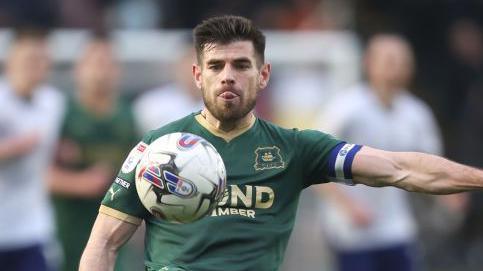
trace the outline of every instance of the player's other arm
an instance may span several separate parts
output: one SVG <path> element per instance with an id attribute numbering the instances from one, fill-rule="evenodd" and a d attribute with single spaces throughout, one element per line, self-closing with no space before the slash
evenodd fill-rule
<path id="1" fill-rule="evenodd" d="M 429 193 L 434 194 L 448 194 L 483 188 L 483 171 L 451 161 L 441 157 L 422 153 L 410 152 L 390 152 L 376 149 L 364 146 L 355 156 L 352 166 L 352 174 L 355 182 L 371 186 L 394 186 L 408 191 Z"/>
<path id="2" fill-rule="evenodd" d="M 138 226 L 118 219 L 102 213 L 99 213 L 92 230 L 89 240 L 81 258 L 79 271 L 105 271 L 114 269 L 115 262 L 119 248 L 133 235 Z"/>
<path id="3" fill-rule="evenodd" d="M 47 181 L 49 191 L 54 194 L 79 197 L 84 198 L 95 198 L 104 194 L 112 180 L 112 170 L 106 166 L 101 164 L 94 165 L 89 168 L 82 170 L 71 170 L 58 165 L 55 163 L 48 168 Z"/>
<path id="4" fill-rule="evenodd" d="M 27 134 L 8 138 L 0 138 L 0 162 L 6 160 L 13 159 L 26 154 L 32 151 L 38 144 L 40 140 L 40 135 L 36 132 L 32 132 Z"/>

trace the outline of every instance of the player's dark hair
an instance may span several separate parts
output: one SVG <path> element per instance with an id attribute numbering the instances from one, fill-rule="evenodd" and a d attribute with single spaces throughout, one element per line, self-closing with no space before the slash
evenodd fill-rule
<path id="1" fill-rule="evenodd" d="M 194 28 L 193 33 L 193 37 L 198 60 L 201 61 L 202 54 L 207 45 L 212 44 L 220 44 L 225 45 L 232 42 L 239 41 L 251 41 L 253 44 L 255 52 L 260 61 L 260 64 L 264 63 L 265 37 L 261 31 L 248 19 L 240 16 L 226 15 L 224 16 L 214 17 L 203 21 Z"/>

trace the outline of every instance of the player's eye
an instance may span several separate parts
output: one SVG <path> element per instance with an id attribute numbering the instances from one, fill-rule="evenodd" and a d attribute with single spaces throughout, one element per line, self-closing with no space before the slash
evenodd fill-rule
<path id="1" fill-rule="evenodd" d="M 209 64 L 208 67 L 208 69 L 212 70 L 217 71 L 222 69 L 222 65 L 220 64 Z"/>
<path id="2" fill-rule="evenodd" d="M 235 68 L 241 70 L 246 70 L 250 68 L 251 67 L 250 63 L 244 62 L 240 62 L 242 63 L 237 63 L 235 64 Z"/>

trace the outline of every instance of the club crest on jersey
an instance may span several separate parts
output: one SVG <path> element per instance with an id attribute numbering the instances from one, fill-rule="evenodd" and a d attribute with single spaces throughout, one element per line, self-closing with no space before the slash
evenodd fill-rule
<path id="1" fill-rule="evenodd" d="M 134 170 L 136 166 L 139 162 L 141 159 L 144 152 L 148 145 L 147 144 L 143 142 L 139 142 L 131 151 L 121 167 L 121 172 L 125 174 L 129 173 Z"/>
<path id="2" fill-rule="evenodd" d="M 178 141 L 177 143 L 178 149 L 182 150 L 186 150 L 191 148 L 195 146 L 202 138 L 198 136 L 191 134 L 184 134 Z"/>
<path id="3" fill-rule="evenodd" d="M 281 155 L 280 150 L 278 147 L 274 146 L 270 147 L 260 147 L 255 150 L 255 155 L 256 155 L 254 167 L 257 170 L 262 170 L 279 168 L 283 168 L 285 167 L 285 163 Z"/>

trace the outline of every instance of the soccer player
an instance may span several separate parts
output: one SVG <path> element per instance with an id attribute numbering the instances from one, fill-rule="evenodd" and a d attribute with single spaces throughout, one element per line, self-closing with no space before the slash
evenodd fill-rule
<path id="1" fill-rule="evenodd" d="M 47 34 L 44 30 L 32 29 L 23 29 L 15 32 L 7 57 L 5 68 L 5 77 L 0 83 L 0 270 L 26 271 L 31 270 L 49 270 L 44 254 L 47 244 L 53 240 L 53 222 L 49 200 L 44 177 L 54 149 L 54 145 L 57 140 L 65 103 L 62 93 L 45 83 L 48 77 L 51 65 L 47 42 Z"/>
<path id="2" fill-rule="evenodd" d="M 321 129 L 345 140 L 393 151 L 420 151 L 437 154 L 442 152 L 441 142 L 436 122 L 428 106 L 407 90 L 413 73 L 414 59 L 410 44 L 400 36 L 393 34 L 380 34 L 374 36 L 369 40 L 364 59 L 364 65 L 367 81 L 359 83 L 332 101 L 325 110 L 321 122 Z M 411 211 L 406 191 L 392 187 L 376 188 L 365 186 L 344 186 L 333 184 L 316 186 L 323 192 L 324 203 L 320 213 L 323 228 L 335 256 L 339 271 L 376 271 L 381 270 L 406 271 L 415 270 L 417 253 L 414 248 L 416 241 L 416 222 Z"/>
<path id="3" fill-rule="evenodd" d="M 90 231 L 97 215 L 98 207 L 112 180 L 116 175 L 116 169 L 122 164 L 123 156 L 137 140 L 137 134 L 133 113 L 130 106 L 120 98 L 120 90 L 118 86 L 120 68 L 108 36 L 98 35 L 88 41 L 75 67 L 75 74 L 76 88 L 69 100 L 63 122 L 54 162 L 49 169 L 48 180 L 55 212 L 57 235 L 62 246 L 64 258 L 61 271 L 77 270 L 81 255 L 89 237 Z"/>
<path id="4" fill-rule="evenodd" d="M 256 117 L 253 112 L 258 93 L 267 86 L 272 66 L 264 61 L 265 36 L 248 19 L 234 16 L 222 16 L 205 20 L 193 30 L 198 62 L 192 68 L 194 79 L 203 96 L 205 108 L 151 132 L 133 149 L 103 201 L 89 240 L 81 260 L 80 270 L 111 270 L 119 247 L 131 236 L 143 219 L 146 223 L 145 256 L 146 270 L 231 270 L 277 270 L 280 266 L 293 225 L 300 192 L 310 185 L 330 181 L 351 184 L 357 183 L 373 186 L 395 186 L 406 190 L 440 194 L 451 193 L 483 187 L 483 171 L 464 166 L 433 155 L 409 152 L 390 152 L 344 142 L 324 133 L 311 130 L 283 129 Z M 142 155 L 145 146 L 160 136 L 173 132 L 190 132 L 203 137 L 214 145 L 223 158 L 227 170 L 228 182 L 226 200 L 209 216 L 190 224 L 173 224 L 153 217 L 144 208 L 138 198 L 134 182 L 135 167 Z M 159 101 L 160 106 L 169 101 Z"/>

